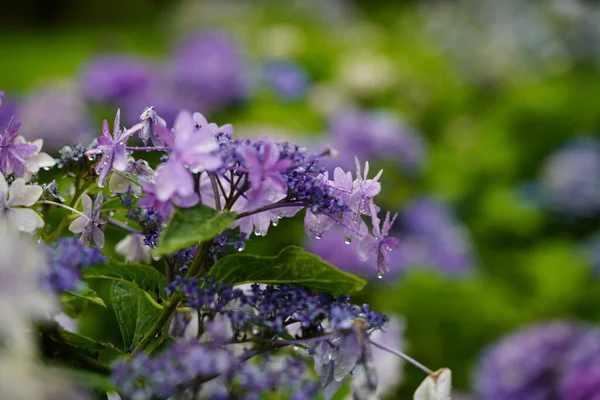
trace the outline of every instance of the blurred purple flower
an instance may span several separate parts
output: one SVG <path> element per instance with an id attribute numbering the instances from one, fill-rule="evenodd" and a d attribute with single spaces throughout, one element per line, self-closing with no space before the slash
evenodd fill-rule
<path id="1" fill-rule="evenodd" d="M 280 99 L 285 100 L 297 100 L 301 98 L 306 94 L 309 84 L 308 76 L 303 68 L 299 65 L 292 62 L 278 61 L 267 62 L 264 68 L 264 79 L 269 86 L 273 89 Z"/>
<path id="2" fill-rule="evenodd" d="M 149 84 L 152 78 L 152 72 L 150 66 L 142 60 L 128 55 L 110 55 L 106 54 L 98 57 L 92 60 L 85 66 L 80 79 L 83 92 L 88 99 L 99 102 L 118 102 L 139 92 L 144 90 Z"/>
<path id="3" fill-rule="evenodd" d="M 435 200 L 423 197 L 413 201 L 405 208 L 399 221 L 398 230 L 394 232 L 399 238 L 399 246 L 397 252 L 397 261 L 402 269 L 414 266 L 431 266 L 437 270 L 452 274 L 461 274 L 468 270 L 474 263 L 469 234 L 452 213 L 450 209 Z"/>
<path id="4" fill-rule="evenodd" d="M 42 138 L 44 142 L 45 151 L 57 152 L 62 146 L 88 142 L 91 136 L 89 129 L 89 118 L 88 109 L 83 97 L 73 84 L 66 81 L 47 85 L 31 93 L 18 104 L 18 111 L 19 119 L 22 123 L 21 134 L 27 139 L 31 141 Z"/>
<path id="5" fill-rule="evenodd" d="M 334 148 L 340 152 L 340 158 L 331 162 L 344 168 L 350 168 L 355 157 L 366 159 L 381 159 L 395 161 L 409 174 L 415 174 L 419 172 L 424 164 L 425 154 L 425 144 L 421 136 L 406 124 L 396 115 L 381 111 L 370 111 L 348 110 L 334 115 L 329 123 L 329 130 Z"/>
<path id="6" fill-rule="evenodd" d="M 578 339 L 578 327 L 570 323 L 561 321 L 533 325 L 513 333 L 502 339 L 496 344 L 487 349 L 477 366 L 474 382 L 476 393 L 486 400 L 544 400 L 555 397 L 557 393 L 557 381 L 561 368 L 561 362 L 565 353 Z"/>
<path id="7" fill-rule="evenodd" d="M 178 45 L 168 66 L 172 70 L 174 81 L 180 95 L 186 96 L 186 92 L 192 93 L 197 102 L 195 109 L 209 110 L 220 109 L 245 98 L 247 94 L 247 79 L 242 55 L 235 41 L 223 32 L 214 31 L 196 34 L 186 38 Z M 157 108 L 158 112 L 162 112 L 161 108 Z"/>
<path id="8" fill-rule="evenodd" d="M 540 179 L 540 194 L 543 202 L 550 208 L 564 214 L 577 217 L 596 215 L 600 212 L 600 161 L 600 140 L 589 138 L 578 140 L 555 152 L 545 162 Z"/>
<path id="9" fill-rule="evenodd" d="M 600 365 L 596 365 L 592 367 L 575 370 L 566 377 L 562 382 L 560 386 L 560 400 L 600 400 Z"/>

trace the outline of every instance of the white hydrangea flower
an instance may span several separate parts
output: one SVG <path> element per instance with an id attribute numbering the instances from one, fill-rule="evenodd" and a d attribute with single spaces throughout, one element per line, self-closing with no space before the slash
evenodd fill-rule
<path id="1" fill-rule="evenodd" d="M 37 202 L 42 194 L 43 190 L 39 185 L 26 185 L 24 178 L 16 178 L 9 187 L 3 174 L 0 173 L 0 220 L 5 220 L 22 232 L 32 233 L 38 229 L 44 227 L 44 222 L 40 216 L 34 211 L 28 208 L 19 208 L 22 207 L 31 207 Z"/>
<path id="2" fill-rule="evenodd" d="M 415 400 L 451 400 L 451 369 L 443 368 L 428 376 L 417 389 L 413 398 Z"/>
<path id="3" fill-rule="evenodd" d="M 43 144 L 43 139 L 38 139 L 32 142 L 25 142 L 31 144 L 37 147 L 37 151 L 32 157 L 28 159 L 25 165 L 25 173 L 23 177 L 26 181 L 31 180 L 31 177 L 39 172 L 39 170 L 43 168 L 45 169 L 53 167 L 56 163 L 55 159 L 46 153 L 41 151 Z"/>
<path id="4" fill-rule="evenodd" d="M 142 262 L 146 264 L 151 264 L 151 248 L 143 242 L 144 237 L 140 234 L 131 234 L 128 235 L 116 245 L 115 250 L 118 253 L 124 255 L 127 262 L 138 263 Z"/>

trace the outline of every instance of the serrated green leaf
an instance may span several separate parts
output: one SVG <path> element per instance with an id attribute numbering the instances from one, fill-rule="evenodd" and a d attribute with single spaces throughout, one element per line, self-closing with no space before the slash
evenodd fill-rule
<path id="1" fill-rule="evenodd" d="M 80 298 L 89 302 L 106 308 L 106 305 L 102 298 L 101 299 L 95 291 L 91 289 L 86 287 L 86 288 L 76 291 L 68 291 L 64 292 L 67 293 L 78 298 Z"/>
<path id="2" fill-rule="evenodd" d="M 105 351 L 110 352 L 114 354 L 120 353 L 120 350 L 111 344 L 109 343 L 100 342 L 88 337 L 62 329 L 59 329 L 59 333 L 62 339 L 73 347 L 77 347 L 90 353 L 95 354 Z"/>
<path id="3" fill-rule="evenodd" d="M 148 291 L 152 293 L 160 293 L 163 289 L 165 284 L 163 275 L 157 270 L 150 266 L 134 264 L 129 264 L 114 262 L 110 262 L 112 263 L 88 267 L 82 270 L 82 277 L 85 279 L 106 279 L 120 281 L 138 286 L 140 288 Z"/>
<path id="4" fill-rule="evenodd" d="M 153 251 L 153 255 L 157 256 L 174 253 L 178 250 L 189 247 L 200 242 L 212 239 L 229 227 L 235 220 L 236 215 L 234 212 L 222 211 L 221 212 L 203 205 L 199 205 L 192 208 L 177 208 L 174 212 L 167 226 L 162 233 L 158 241 L 158 245 Z"/>
<path id="5" fill-rule="evenodd" d="M 146 297 L 141 289 L 131 284 L 120 281 L 116 281 L 112 283 L 111 294 L 112 302 L 122 335 L 125 347 L 128 348 L 135 345 L 160 316 L 160 311 L 152 305 Z"/>
<path id="6" fill-rule="evenodd" d="M 315 291 L 339 294 L 359 291 L 366 285 L 366 281 L 361 278 L 340 270 L 313 254 L 297 246 L 290 246 L 285 248 L 277 256 L 260 256 L 245 254 L 236 254 L 227 256 L 219 260 L 210 270 L 209 275 L 214 277 L 218 280 L 233 284 L 254 283 L 281 284 L 294 284 L 308 288 Z"/>

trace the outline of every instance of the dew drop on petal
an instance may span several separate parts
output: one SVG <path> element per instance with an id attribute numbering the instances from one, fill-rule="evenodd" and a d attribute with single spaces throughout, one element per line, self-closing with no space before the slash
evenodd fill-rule
<path id="1" fill-rule="evenodd" d="M 277 227 L 279 224 L 279 222 L 277 221 L 272 221 L 272 225 L 273 227 Z"/>
<path id="2" fill-rule="evenodd" d="M 351 237 L 346 236 L 344 239 L 345 244 L 348 245 L 350 244 L 352 240 Z"/>
<path id="3" fill-rule="evenodd" d="M 378 279 L 382 279 L 383 278 L 383 274 L 382 272 L 378 272 L 377 277 Z"/>
<path id="4" fill-rule="evenodd" d="M 243 242 L 239 244 L 236 250 L 239 252 L 240 252 L 244 251 L 245 247 L 245 243 Z"/>
<path id="5" fill-rule="evenodd" d="M 315 237 L 315 239 L 320 240 L 322 237 L 322 235 L 320 234 L 316 234 Z"/>
<path id="6" fill-rule="evenodd" d="M 252 328 L 252 332 L 254 335 L 258 335 L 260 332 L 259 328 L 255 327 Z"/>

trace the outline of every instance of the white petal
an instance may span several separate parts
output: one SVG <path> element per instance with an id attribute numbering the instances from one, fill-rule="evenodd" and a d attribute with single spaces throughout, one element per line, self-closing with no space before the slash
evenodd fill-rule
<path id="1" fill-rule="evenodd" d="M 40 168 L 49 168 L 55 165 L 55 159 L 46 153 L 38 153 L 30 158 L 27 162 L 25 166 L 28 171 L 34 174 L 38 172 Z"/>
<path id="2" fill-rule="evenodd" d="M 44 222 L 42 218 L 34 211 L 30 209 L 22 208 L 12 208 L 5 213 L 10 223 L 11 223 L 21 231 L 29 233 L 33 233 L 35 230 L 40 228 L 44 226 Z"/>
<path id="3" fill-rule="evenodd" d="M 89 218 L 85 216 L 80 216 L 80 217 L 76 219 L 70 224 L 68 229 L 72 232 L 75 233 L 81 233 L 89 221 Z"/>
<path id="4" fill-rule="evenodd" d="M 414 394 L 413 400 L 450 400 L 451 388 L 451 370 L 444 368 L 435 372 L 426 378 L 418 388 Z"/>
<path id="5" fill-rule="evenodd" d="M 96 226 L 92 226 L 92 232 L 93 240 L 97 247 L 99 248 L 103 248 L 105 243 L 103 230 Z"/>
<path id="6" fill-rule="evenodd" d="M 17 178 L 11 185 L 9 189 L 9 200 L 7 204 L 9 207 L 14 206 L 32 206 L 39 199 L 43 192 L 43 190 L 40 186 L 34 185 L 25 186 L 25 180 L 22 178 Z"/>
<path id="7" fill-rule="evenodd" d="M 4 176 L 1 172 L 0 174 L 0 197 L 6 197 L 6 195 L 8 192 L 8 185 Z"/>
<path id="8" fill-rule="evenodd" d="M 85 194 L 83 194 L 81 199 L 83 207 L 84 214 L 88 215 L 86 216 L 91 216 L 92 214 L 92 200 L 89 195 Z"/>

